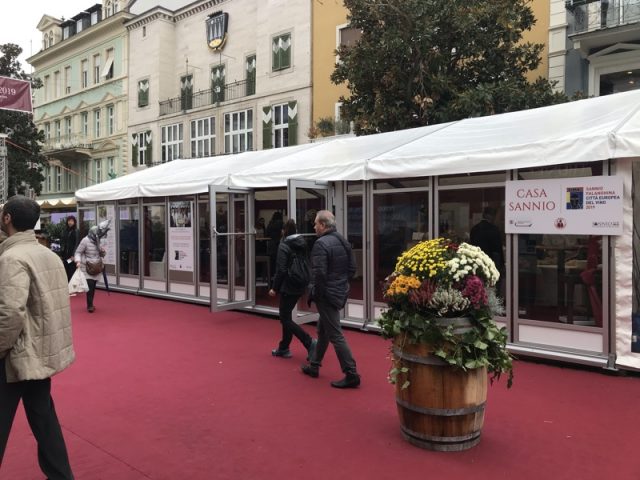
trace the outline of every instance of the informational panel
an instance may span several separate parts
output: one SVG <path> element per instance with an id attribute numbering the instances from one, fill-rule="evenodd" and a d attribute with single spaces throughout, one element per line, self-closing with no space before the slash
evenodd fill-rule
<path id="1" fill-rule="evenodd" d="M 192 202 L 188 201 L 179 201 L 175 202 L 170 202 L 169 249 L 169 266 L 170 270 L 194 272 L 194 260 L 193 256 L 194 242 L 194 232 L 192 220 Z"/>
<path id="2" fill-rule="evenodd" d="M 513 234 L 530 233 L 545 234 L 621 235 L 623 230 L 623 179 L 619 176 L 587 177 L 516 181 L 506 181 L 505 233 Z"/>

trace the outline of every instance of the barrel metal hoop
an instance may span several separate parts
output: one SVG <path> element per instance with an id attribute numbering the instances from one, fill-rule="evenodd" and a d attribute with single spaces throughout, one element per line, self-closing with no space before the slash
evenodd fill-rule
<path id="1" fill-rule="evenodd" d="M 404 351 L 395 346 L 394 345 L 393 350 L 394 355 L 401 359 L 416 363 L 426 365 L 449 366 L 449 364 L 440 358 L 436 356 L 432 355 L 426 357 L 412 354 Z"/>
<path id="2" fill-rule="evenodd" d="M 413 437 L 428 441 L 436 442 L 449 443 L 463 442 L 465 441 L 472 440 L 480 436 L 481 432 L 480 430 L 471 433 L 467 435 L 459 436 L 444 437 L 440 436 L 434 436 L 428 435 L 414 431 L 408 428 L 401 424 L 401 429 L 404 433 Z"/>
<path id="3" fill-rule="evenodd" d="M 401 399 L 396 398 L 396 403 L 402 407 L 415 412 L 427 415 L 442 416 L 455 416 L 471 414 L 479 412 L 484 412 L 486 401 L 474 406 L 456 409 L 445 409 L 421 407 L 413 405 Z"/>

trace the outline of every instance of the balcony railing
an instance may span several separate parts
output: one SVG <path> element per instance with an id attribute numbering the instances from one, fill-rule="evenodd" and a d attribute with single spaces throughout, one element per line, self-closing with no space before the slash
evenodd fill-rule
<path id="1" fill-rule="evenodd" d="M 573 13 L 574 19 L 574 25 L 572 33 L 584 33 L 640 22 L 640 0 L 599 0 L 595 1 L 575 0 L 570 0 L 566 2 L 567 8 Z"/>
<path id="2" fill-rule="evenodd" d="M 160 115 L 166 115 L 210 105 L 216 105 L 220 103 L 233 100 L 255 94 L 255 81 L 242 80 L 236 82 L 225 84 L 223 89 L 219 87 L 202 91 L 196 92 L 189 96 L 183 95 L 160 102 Z"/>
<path id="3" fill-rule="evenodd" d="M 43 148 L 43 152 L 48 152 L 71 149 L 93 149 L 93 142 L 88 136 L 81 134 L 72 134 L 70 135 L 64 135 L 58 138 L 53 137 L 45 141 Z"/>

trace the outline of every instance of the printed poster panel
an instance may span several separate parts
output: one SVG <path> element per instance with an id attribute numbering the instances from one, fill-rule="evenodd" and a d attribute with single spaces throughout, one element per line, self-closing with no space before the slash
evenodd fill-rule
<path id="1" fill-rule="evenodd" d="M 595 177 L 566 178 L 517 181 L 506 181 L 505 233 L 513 234 L 525 233 L 546 234 L 616 235 L 621 235 L 623 227 L 623 179 L 619 176 L 599 176 Z"/>
<path id="2" fill-rule="evenodd" d="M 28 81 L 10 78 L 8 77 L 0 76 L 0 110 L 8 110 L 19 111 L 28 113 L 32 113 L 31 90 L 31 83 Z"/>
<path id="3" fill-rule="evenodd" d="M 194 271 L 193 245 L 194 239 L 194 232 L 192 224 L 192 205 L 190 201 L 178 201 L 170 203 L 169 248 L 169 269 L 174 270 L 192 272 Z"/>
<path id="4" fill-rule="evenodd" d="M 115 205 L 98 205 L 98 224 L 106 219 L 110 220 L 110 229 L 105 237 L 103 237 L 100 241 L 101 246 L 105 249 L 106 254 L 103 260 L 105 264 L 114 265 L 116 264 L 116 243 L 115 236 L 116 238 L 115 224 L 116 226 L 115 217 Z"/>

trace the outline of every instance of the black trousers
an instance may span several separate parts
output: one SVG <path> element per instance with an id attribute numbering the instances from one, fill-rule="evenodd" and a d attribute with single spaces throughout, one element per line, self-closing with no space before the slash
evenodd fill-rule
<path id="1" fill-rule="evenodd" d="M 343 334 L 340 322 L 340 310 L 332 305 L 321 301 L 316 301 L 316 305 L 319 313 L 319 319 L 317 328 L 318 334 L 318 340 L 314 357 L 309 360 L 312 366 L 320 367 L 328 346 L 330 342 L 333 346 L 342 370 L 346 374 L 357 374 L 356 363 L 349 346 Z"/>
<path id="2" fill-rule="evenodd" d="M 49 480 L 73 480 L 66 447 L 59 422 L 55 410 L 53 400 L 50 393 L 51 385 L 51 379 L 7 383 L 5 362 L 3 358 L 0 362 L 0 465 L 3 459 L 9 435 L 19 402 L 22 400 L 26 415 L 30 426 L 37 443 L 39 466 Z"/>
<path id="3" fill-rule="evenodd" d="M 98 281 L 87 278 L 87 282 L 89 289 L 89 290 L 86 295 L 87 304 L 87 308 L 93 307 L 93 303 L 96 289 L 97 282 Z"/>
<path id="4" fill-rule="evenodd" d="M 65 270 L 67 275 L 68 283 L 76 270 L 76 266 L 75 262 L 67 262 L 67 260 L 63 259 L 63 264 L 64 262 Z"/>
<path id="5" fill-rule="evenodd" d="M 282 325 L 282 339 L 279 344 L 278 348 L 281 350 L 288 350 L 294 334 L 308 350 L 312 341 L 312 337 L 301 327 L 292 320 L 292 312 L 297 302 L 301 295 L 296 295 L 280 294 L 279 311 L 280 320 Z"/>

